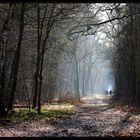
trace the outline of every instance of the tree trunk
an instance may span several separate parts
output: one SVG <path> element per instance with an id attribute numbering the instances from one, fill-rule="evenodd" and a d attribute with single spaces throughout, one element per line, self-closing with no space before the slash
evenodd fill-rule
<path id="1" fill-rule="evenodd" d="M 21 7 L 20 20 L 20 24 L 19 29 L 20 27 L 19 32 L 19 37 L 17 46 L 17 50 L 16 50 L 12 65 L 11 71 L 11 75 L 10 78 L 11 76 L 10 80 L 11 78 L 10 84 L 11 82 L 10 86 L 10 89 L 9 94 L 10 92 L 9 102 L 7 111 L 11 111 L 13 106 L 15 93 L 16 91 L 17 83 L 17 79 L 19 64 L 20 54 L 22 42 L 23 33 L 24 29 L 24 20 L 25 8 L 25 4 L 23 3 L 22 2 Z"/>
<path id="2" fill-rule="evenodd" d="M 7 39 L 8 35 L 7 37 L 9 30 L 10 32 L 9 27 L 9 25 L 8 25 L 11 21 L 13 19 L 12 17 L 12 13 L 14 9 L 15 6 L 11 4 L 9 4 L 9 8 L 6 19 L 3 25 L 2 30 L 1 38 L 0 39 L 1 43 L 0 46 L 1 44 L 0 50 L 1 54 L 0 55 L 0 113 L 1 115 L 6 114 L 5 107 L 5 84 L 6 72 L 5 67 L 7 59 L 7 47 L 8 37 Z"/>
<path id="3" fill-rule="evenodd" d="M 36 66 L 36 70 L 34 76 L 35 80 L 34 78 L 35 82 L 35 87 L 33 99 L 33 103 L 32 108 L 35 109 L 37 105 L 37 101 L 38 91 L 39 82 L 38 79 L 39 81 L 39 76 L 40 62 L 40 56 L 41 58 L 40 53 L 41 41 L 40 26 L 40 8 L 38 3 L 38 8 L 37 12 L 38 18 L 37 16 L 38 20 L 38 26 L 37 33 L 38 37 L 37 40 L 38 38 L 37 42 L 38 40 L 37 45 L 37 55 Z"/>

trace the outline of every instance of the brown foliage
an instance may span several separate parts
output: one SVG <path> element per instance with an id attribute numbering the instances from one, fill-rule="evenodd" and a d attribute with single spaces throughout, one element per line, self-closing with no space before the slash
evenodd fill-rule
<path id="1" fill-rule="evenodd" d="M 79 98 L 81 97 L 77 97 L 73 92 L 69 91 L 65 92 L 61 92 L 57 95 L 59 96 L 52 101 L 61 102 L 66 102 L 77 105 L 83 103 L 83 101 Z"/>

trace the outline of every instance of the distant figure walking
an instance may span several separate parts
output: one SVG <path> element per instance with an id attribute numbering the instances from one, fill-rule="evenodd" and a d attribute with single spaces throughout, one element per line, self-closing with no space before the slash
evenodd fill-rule
<path id="1" fill-rule="evenodd" d="M 110 84 L 108 87 L 108 96 L 111 96 L 113 94 L 112 87 Z"/>
<path id="2" fill-rule="evenodd" d="M 110 96 L 114 93 L 113 92 L 111 89 L 109 92 L 109 96 Z"/>

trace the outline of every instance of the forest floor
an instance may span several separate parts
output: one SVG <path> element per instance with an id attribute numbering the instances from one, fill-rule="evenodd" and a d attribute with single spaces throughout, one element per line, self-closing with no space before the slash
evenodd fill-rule
<path id="1" fill-rule="evenodd" d="M 46 136 L 44 137 L 52 136 L 56 137 L 67 136 L 81 137 L 86 136 L 98 136 L 102 137 L 107 136 L 140 136 L 140 113 L 136 112 L 137 111 L 133 112 L 131 108 L 126 106 L 127 107 L 113 106 L 109 105 L 108 102 L 110 97 L 90 97 L 82 99 L 86 102 L 82 104 L 76 108 L 75 113 L 71 115 L 67 115 L 66 117 L 60 117 L 54 118 L 50 120 L 43 119 L 35 120 L 29 120 L 22 122 L 19 123 L 13 122 L 8 123 L 4 125 L 0 123 L 0 136 L 6 137 L 4 136 L 13 137 L 11 136 L 17 137 L 21 137 L 34 136 L 32 137 Z"/>

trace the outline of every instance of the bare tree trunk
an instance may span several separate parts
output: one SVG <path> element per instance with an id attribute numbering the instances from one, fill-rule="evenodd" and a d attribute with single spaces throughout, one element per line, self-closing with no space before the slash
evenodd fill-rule
<path id="1" fill-rule="evenodd" d="M 38 82 L 39 78 L 39 71 L 40 67 L 39 69 L 40 65 L 40 50 L 41 42 L 40 27 L 40 8 L 38 3 L 38 8 L 37 12 L 38 18 L 38 28 L 37 32 L 38 36 L 37 49 L 37 55 L 36 66 L 36 70 L 34 75 L 35 81 L 35 89 L 33 99 L 33 104 L 32 108 L 35 109 L 37 105 L 37 100 L 38 92 L 38 88 L 39 80 Z"/>
<path id="2" fill-rule="evenodd" d="M 87 95 L 85 93 L 85 60 L 83 66 L 82 81 L 82 92 L 83 96 Z"/>
<path id="3" fill-rule="evenodd" d="M 7 111 L 11 111 L 13 106 L 15 93 L 16 91 L 17 83 L 17 79 L 19 64 L 20 54 L 22 42 L 23 33 L 24 29 L 24 20 L 25 8 L 25 4 L 23 3 L 22 2 L 21 7 L 20 19 L 19 32 L 19 37 L 17 46 L 17 50 L 16 50 L 12 65 L 10 79 L 12 80 L 8 82 L 10 82 L 10 87 L 8 88 L 10 88 L 9 92 L 10 94 L 8 107 Z"/>
<path id="4" fill-rule="evenodd" d="M 37 12 L 38 18 L 37 16 L 38 20 L 38 31 L 37 29 L 38 38 L 37 55 L 37 60 L 36 64 L 37 63 L 35 75 L 35 91 L 33 99 L 33 105 L 32 107 L 33 109 L 36 108 L 38 102 L 38 113 L 40 113 L 41 103 L 40 104 L 41 97 L 42 81 L 42 77 L 43 65 L 44 55 L 46 43 L 49 35 L 49 33 L 53 24 L 51 21 L 51 18 L 54 10 L 55 4 L 54 5 L 52 9 L 46 26 L 47 26 L 47 27 L 44 40 L 42 38 L 42 34 L 43 26 L 44 22 L 47 9 L 47 5 L 46 4 L 44 15 L 42 21 L 40 19 L 40 7 L 38 3 L 38 8 Z"/>
<path id="5" fill-rule="evenodd" d="M 132 35 L 132 51 L 131 55 L 132 61 L 132 90 L 133 94 L 132 98 L 133 102 L 132 100 L 133 104 L 135 102 L 136 92 L 136 66 L 135 61 L 136 63 L 135 58 L 135 46 L 136 48 L 135 44 L 136 46 L 135 42 L 136 44 L 135 40 L 135 36 L 134 25 L 134 21 L 132 13 L 133 13 L 134 8 L 133 4 L 128 5 L 131 7 L 129 7 L 130 9 L 130 18 L 131 22 L 130 20 L 131 25 Z"/>
<path id="6" fill-rule="evenodd" d="M 77 59 L 75 59 L 75 63 L 76 73 L 76 93 L 77 97 L 80 97 L 79 84 L 79 77 L 78 64 Z"/>
<path id="7" fill-rule="evenodd" d="M 38 114 L 40 114 L 41 111 L 41 92 L 42 92 L 42 80 L 43 80 L 42 73 L 43 73 L 44 52 L 45 52 L 45 46 L 44 47 L 42 51 L 42 56 L 41 56 L 41 66 L 40 66 L 40 73 L 39 73 L 39 91 L 38 91 Z M 45 45 L 45 44 L 44 44 Z"/>
<path id="8" fill-rule="evenodd" d="M 4 102 L 5 94 L 5 80 L 6 72 L 5 67 L 7 59 L 7 45 L 8 39 L 7 37 L 9 30 L 10 32 L 9 28 L 9 24 L 12 20 L 13 19 L 12 16 L 14 8 L 14 5 L 10 4 L 9 3 L 9 8 L 6 19 L 2 28 L 1 40 L 1 44 L 0 45 L 1 45 L 0 50 L 1 53 L 0 56 L 1 54 L 0 59 L 0 114 L 2 115 L 6 113 L 5 108 L 5 100 Z"/>

